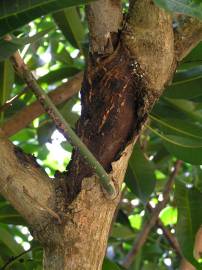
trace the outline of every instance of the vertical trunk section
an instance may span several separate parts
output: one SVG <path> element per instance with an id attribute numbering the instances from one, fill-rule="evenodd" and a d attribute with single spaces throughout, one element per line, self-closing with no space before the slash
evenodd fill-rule
<path id="1" fill-rule="evenodd" d="M 114 213 L 120 198 L 120 192 L 117 193 L 117 197 L 113 200 L 109 200 L 103 192 L 103 191 L 96 176 L 91 176 L 93 177 L 83 179 L 81 190 L 77 197 L 69 206 L 64 216 L 64 225 L 56 226 L 46 229 L 49 236 L 49 242 L 46 241 L 47 237 L 46 235 L 44 239 L 44 270 L 101 270 L 104 256 L 106 251 L 108 236 Z M 129 157 L 130 157 L 133 146 L 131 143 L 122 154 L 121 158 L 112 164 L 112 171 L 109 176 L 114 180 L 116 180 L 116 191 L 120 190 L 127 166 Z"/>
<path id="2" fill-rule="evenodd" d="M 67 198 L 68 207 L 62 210 L 63 224 L 53 226 L 47 229 L 49 233 L 43 242 L 45 251 L 44 266 L 46 270 L 100 270 L 105 253 L 109 231 L 115 210 L 119 202 L 121 187 L 133 145 L 140 133 L 142 127 L 145 122 L 152 107 L 162 93 L 165 85 L 173 73 L 174 69 L 174 43 L 171 17 L 162 10 L 158 9 L 151 0 L 133 0 L 131 4 L 127 21 L 119 36 L 119 42 L 113 47 L 114 51 L 109 55 L 100 54 L 100 50 L 96 44 L 91 45 L 97 48 L 96 53 L 90 54 L 87 68 L 85 74 L 81 94 L 82 110 L 81 117 L 77 125 L 77 133 L 110 175 L 117 191 L 117 197 L 113 200 L 107 199 L 97 179 L 77 150 L 74 151 L 71 163 L 65 176 L 65 184 L 68 197 Z M 103 0 L 103 3 L 111 3 L 114 1 Z"/>

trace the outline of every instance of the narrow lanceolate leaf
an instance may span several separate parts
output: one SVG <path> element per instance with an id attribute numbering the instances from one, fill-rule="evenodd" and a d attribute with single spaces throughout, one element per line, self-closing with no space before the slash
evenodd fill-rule
<path id="1" fill-rule="evenodd" d="M 27 37 L 17 38 L 14 36 L 12 36 L 12 40 L 8 41 L 3 39 L 4 38 L 0 39 L 0 62 L 6 59 L 12 55 L 13 53 L 19 49 L 23 48 L 26 44 L 35 42 L 41 38 L 53 29 L 52 27 L 50 28 L 49 28 L 39 32 L 36 34 L 30 37 Z"/>
<path id="2" fill-rule="evenodd" d="M 10 204 L 7 204 L 3 206 L 0 206 L 0 223 L 9 224 L 22 225 L 26 225 L 26 223 L 25 221 L 20 215 Z"/>
<path id="3" fill-rule="evenodd" d="M 179 119 L 175 118 L 175 119 L 168 117 L 168 118 L 157 116 L 151 114 L 150 117 L 154 122 L 156 124 L 157 124 L 161 131 L 165 132 L 168 134 L 170 134 L 180 136 L 185 136 L 191 139 L 200 140 L 202 140 L 202 127 L 197 123 L 195 123 L 186 118 L 187 119 Z"/>
<path id="4" fill-rule="evenodd" d="M 0 62 L 0 106 L 1 106 L 9 99 L 12 88 L 12 85 L 14 81 L 14 72 L 12 67 L 9 61 L 7 60 L 3 62 Z M 2 111 L 0 114 L 0 120 L 2 121 L 4 115 Z"/>
<path id="5" fill-rule="evenodd" d="M 24 251 L 24 250 L 21 245 L 17 244 L 17 243 L 14 238 L 15 235 L 11 235 L 13 234 L 5 228 L 7 227 L 1 226 L 0 227 L 0 242 L 2 242 L 8 247 L 11 252 L 12 250 L 13 255 L 16 256 L 22 252 Z"/>
<path id="6" fill-rule="evenodd" d="M 104 260 L 102 270 L 110 270 L 108 269 L 113 270 L 119 270 L 123 269 L 121 268 L 115 263 L 110 260 L 106 257 Z"/>
<path id="7" fill-rule="evenodd" d="M 163 134 L 157 130 L 151 127 L 147 127 L 150 129 L 158 136 L 162 139 L 163 139 L 163 143 L 167 150 L 172 154 L 177 157 L 177 158 L 189 163 L 196 165 L 198 165 L 202 164 L 202 141 L 191 138 L 186 137 L 167 134 Z"/>
<path id="8" fill-rule="evenodd" d="M 59 0 L 61 1 L 55 0 L 31 0 L 27 1 L 11 0 L 1 0 L 0 5 L 0 37 L 8 33 L 13 31 L 38 17 L 64 8 L 88 3 L 93 0 Z"/>
<path id="9" fill-rule="evenodd" d="M 84 40 L 84 28 L 81 21 L 78 13 L 75 7 L 71 7 L 73 8 L 68 8 L 66 9 L 53 14 L 53 17 L 55 21 L 59 27 L 63 34 L 66 38 L 75 48 L 82 49 L 82 43 Z"/>
<path id="10" fill-rule="evenodd" d="M 191 16 L 196 17 L 201 20 L 202 20 L 202 5 L 201 1 L 193 0 L 154 0 L 155 3 L 161 7 L 167 10 L 172 12 L 181 13 Z"/>
<path id="11" fill-rule="evenodd" d="M 171 98 L 178 98 L 176 99 L 182 98 L 180 99 L 192 98 L 200 96 L 202 96 L 201 86 L 202 80 L 202 67 L 200 64 L 199 66 L 183 71 L 178 72 L 175 76 L 172 85 L 167 88 L 164 94 L 164 96 Z"/>
<path id="12" fill-rule="evenodd" d="M 136 145 L 133 151 L 132 155 L 130 159 L 129 164 L 126 175 L 126 179 L 125 180 L 127 185 L 135 195 L 141 199 L 142 201 L 146 203 L 149 197 L 153 191 L 155 187 L 156 180 L 153 168 L 151 163 L 145 158 L 143 153 L 141 150 L 139 145 Z"/>
<path id="13" fill-rule="evenodd" d="M 192 68 L 197 66 L 202 65 L 202 43 L 199 43 L 198 46 L 195 47 L 183 60 L 180 66 L 178 67 L 183 70 L 184 68 L 184 70 L 188 68 Z"/>
<path id="14" fill-rule="evenodd" d="M 175 196 L 177 204 L 178 212 L 178 218 L 176 231 L 178 240 L 180 244 L 183 254 L 191 263 L 195 265 L 197 269 L 201 269 L 201 265 L 199 265 L 193 257 L 194 251 L 195 236 L 200 227 L 202 223 L 202 212 L 200 207 L 202 200 L 202 193 L 193 187 L 188 189 L 183 183 L 177 182 L 176 185 L 176 189 Z"/>

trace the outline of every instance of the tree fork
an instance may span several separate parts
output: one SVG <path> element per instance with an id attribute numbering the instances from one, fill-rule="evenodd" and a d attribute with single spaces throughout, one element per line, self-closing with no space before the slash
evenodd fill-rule
<path id="1" fill-rule="evenodd" d="M 135 2 L 135 6 L 131 6 L 129 16 L 125 26 L 119 37 L 119 42 L 113 53 L 108 55 L 91 52 L 84 78 L 81 94 L 82 110 L 80 119 L 77 125 L 77 133 L 107 171 L 120 190 L 133 146 L 139 135 L 142 126 L 146 120 L 148 113 L 161 94 L 165 86 L 172 76 L 175 69 L 174 48 L 174 42 L 171 16 L 154 6 L 151 1 L 144 0 Z M 59 226 L 55 231 L 58 236 L 52 237 L 53 243 L 44 244 L 45 254 L 44 261 L 45 269 L 58 270 L 58 264 L 61 269 L 81 270 L 100 270 L 105 253 L 109 231 L 114 213 L 119 201 L 120 193 L 114 201 L 107 201 L 100 189 L 96 178 L 80 156 L 78 152 L 74 151 L 72 160 L 64 177 L 67 186 L 68 202 L 64 215 L 65 221 L 59 232 Z M 148 13 L 152 11 L 152 16 L 148 17 Z M 139 27 L 141 20 L 142 28 Z M 165 65 L 164 69 L 160 65 Z M 50 247 L 54 247 L 52 252 Z"/>
<path id="2" fill-rule="evenodd" d="M 145 0 L 143 1 L 134 1 L 131 5 L 127 20 L 121 32 L 117 33 L 117 37 L 120 40 L 114 44 L 114 51 L 110 55 L 106 56 L 106 52 L 101 53 L 96 46 L 91 48 L 92 53 L 89 56 L 88 65 L 84 77 L 81 93 L 81 98 L 82 108 L 81 117 L 77 124 L 77 132 L 87 146 L 108 173 L 111 169 L 111 163 L 119 158 L 120 154 L 125 148 L 139 133 L 152 107 L 162 93 L 164 87 L 169 80 L 175 69 L 174 52 L 174 42 L 172 24 L 172 17 L 157 7 L 150 1 Z M 86 164 L 77 151 L 74 151 L 72 160 L 68 168 L 68 173 L 65 178 L 70 201 L 74 199 L 80 190 L 82 178 L 92 176 L 92 171 Z M 147 13 L 151 8 L 153 15 L 148 18 Z M 165 65 L 164 69 L 159 64 Z M 148 35 L 148 30 L 152 33 Z M 92 15 L 94 24 L 95 24 L 94 18 Z M 141 29 L 138 24 L 142 25 Z M 92 23 L 89 23 L 92 28 Z"/>

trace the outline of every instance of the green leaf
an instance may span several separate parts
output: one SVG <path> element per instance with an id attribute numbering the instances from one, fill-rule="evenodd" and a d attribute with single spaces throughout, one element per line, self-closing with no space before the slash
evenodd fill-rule
<path id="1" fill-rule="evenodd" d="M 161 212 L 159 216 L 161 220 L 165 226 L 170 225 L 176 224 L 177 220 L 177 209 L 173 207 L 169 206 L 165 208 L 161 211 Z"/>
<path id="2" fill-rule="evenodd" d="M 202 43 L 199 43 L 198 46 L 195 47 L 183 60 L 180 66 L 179 67 L 179 68 L 186 69 L 188 68 L 197 66 L 202 64 Z"/>
<path id="3" fill-rule="evenodd" d="M 134 215 L 130 215 L 129 219 L 131 224 L 131 227 L 137 230 L 140 230 L 142 223 L 143 218 L 140 214 L 136 214 Z"/>
<path id="4" fill-rule="evenodd" d="M 118 212 L 116 220 L 116 223 L 119 223 L 130 228 L 131 228 L 130 222 L 127 215 L 120 209 Z"/>
<path id="5" fill-rule="evenodd" d="M 10 98 L 10 94 L 12 89 L 12 87 L 14 80 L 14 71 L 12 67 L 12 66 L 8 60 L 7 60 L 3 62 L 0 62 L 0 106 L 1 106 Z M 0 115 L 0 120 L 2 121 L 4 117 L 4 113 L 2 112 Z"/>
<path id="6" fill-rule="evenodd" d="M 202 192 L 202 168 L 199 167 L 201 166 L 193 166 L 193 170 L 192 173 L 194 182 L 194 186 Z"/>
<path id="7" fill-rule="evenodd" d="M 10 204 L 6 204 L 6 205 L 0 207 L 0 223 L 10 224 L 21 225 L 26 225 L 26 223 L 25 221 L 20 215 Z"/>
<path id="8" fill-rule="evenodd" d="M 156 265 L 156 263 L 148 263 L 148 262 L 140 269 L 143 270 L 167 270 L 168 268 L 163 265 L 161 266 Z"/>
<path id="9" fill-rule="evenodd" d="M 14 235 L 11 234 L 6 228 L 7 227 L 0 226 L 0 242 L 3 242 L 12 252 L 15 256 L 19 254 L 24 251 L 24 250 L 21 245 L 17 244 L 17 243 L 14 239 Z"/>
<path id="10" fill-rule="evenodd" d="M 27 37 L 17 38 L 14 36 L 12 36 L 12 40 L 8 41 L 4 40 L 5 39 L 0 39 L 0 61 L 2 61 L 9 57 L 16 51 L 19 49 L 23 48 L 26 44 L 33 43 L 41 38 L 48 33 L 53 29 L 53 27 L 49 27 L 49 28 L 39 32 L 36 34 L 30 37 Z"/>
<path id="11" fill-rule="evenodd" d="M 120 224 L 115 223 L 112 230 L 111 237 L 113 237 L 119 239 L 134 239 L 135 233 L 132 229 L 127 226 L 124 226 Z"/>
<path id="12" fill-rule="evenodd" d="M 150 162 L 146 159 L 138 144 L 136 144 L 136 145 L 131 156 L 126 174 L 126 176 L 125 180 L 127 185 L 135 195 L 141 199 L 144 203 L 146 203 L 149 197 L 155 188 L 156 180 L 154 172 L 153 167 Z"/>
<path id="13" fill-rule="evenodd" d="M 40 125 L 37 130 L 37 134 L 38 140 L 40 145 L 42 145 L 48 142 L 51 142 L 51 137 L 53 132 L 56 128 L 54 123 L 50 120 L 46 120 L 41 123 L 40 124 Z"/>
<path id="14" fill-rule="evenodd" d="M 9 0 L 1 0 L 0 17 L 0 37 L 10 32 L 15 30 L 20 27 L 37 18 L 41 16 L 52 12 L 56 12 L 58 10 L 69 7 L 88 3 L 93 0 L 59 0 L 61 1 L 55 0 L 33 0 L 27 1 Z"/>
<path id="15" fill-rule="evenodd" d="M 202 85 L 202 66 L 197 66 L 197 67 L 189 69 L 185 71 L 178 72 L 175 76 L 172 85 L 168 87 L 164 93 L 164 96 L 171 98 L 182 99 L 192 98 L 200 96 L 202 96 L 201 83 Z"/>
<path id="16" fill-rule="evenodd" d="M 187 136 L 196 140 L 202 140 L 202 127 L 196 123 L 189 121 L 189 119 L 176 119 L 178 118 L 172 119 L 174 118 L 157 117 L 153 115 L 150 115 L 150 117 L 160 128 L 161 126 L 161 130 L 169 134 L 180 136 Z"/>
<path id="17" fill-rule="evenodd" d="M 53 17 L 58 26 L 66 38 L 75 48 L 82 49 L 82 43 L 84 40 L 84 28 L 79 17 L 79 15 L 75 7 L 73 7 L 58 12 L 53 14 Z"/>
<path id="18" fill-rule="evenodd" d="M 174 77 L 173 84 L 175 84 L 176 85 L 181 83 L 182 82 L 187 82 L 192 81 L 197 79 L 202 78 L 202 66 L 196 66 L 198 67 L 191 68 L 187 70 L 183 71 L 180 71 L 176 73 Z"/>
<path id="19" fill-rule="evenodd" d="M 200 143 L 192 139 L 187 139 L 183 137 L 173 136 L 167 136 L 167 138 L 171 141 L 169 142 L 166 140 L 163 142 L 166 148 L 170 153 L 174 155 L 179 159 L 184 160 L 184 161 L 195 165 L 199 165 L 202 164 L 202 142 L 200 142 Z"/>
<path id="20" fill-rule="evenodd" d="M 202 20 L 202 5 L 200 1 L 195 0 L 154 0 L 155 3 L 161 7 L 169 11 L 178 13 L 182 14 L 181 13 L 191 16 L 196 17 L 201 20 Z"/>
<path id="21" fill-rule="evenodd" d="M 65 66 L 53 71 L 51 71 L 47 74 L 39 78 L 38 82 L 41 83 L 45 83 L 50 84 L 61 80 L 65 78 L 71 77 L 78 73 L 81 70 L 76 67 L 72 66 Z"/>
<path id="22" fill-rule="evenodd" d="M 121 270 L 121 268 L 115 263 L 110 260 L 106 257 L 105 258 L 103 264 L 102 270 Z"/>
<path id="23" fill-rule="evenodd" d="M 152 114 L 161 118 L 171 118 L 175 121 L 175 119 L 183 120 L 187 119 L 190 122 L 194 121 L 195 122 L 201 123 L 202 121 L 202 115 L 201 111 L 196 111 L 196 107 L 194 102 L 182 99 L 175 99 L 161 98 L 161 99 L 158 103 L 154 108 L 152 112 Z"/>
<path id="24" fill-rule="evenodd" d="M 179 159 L 184 160 L 184 161 L 195 165 L 199 165 L 202 164 L 202 141 L 191 139 L 187 137 L 174 136 L 172 135 L 167 134 L 165 135 L 159 132 L 151 127 L 147 127 L 150 129 L 158 136 L 163 139 L 163 143 L 168 151 Z"/>
<path id="25" fill-rule="evenodd" d="M 180 244 L 183 254 L 191 263 L 197 267 L 197 269 L 201 269 L 201 265 L 197 263 L 193 256 L 193 252 L 195 239 L 196 234 L 202 223 L 202 212 L 200 207 L 202 200 L 202 193 L 195 188 L 194 187 L 190 188 L 187 187 L 182 183 L 178 181 L 176 184 L 176 190 L 175 195 L 178 211 L 178 218 L 176 231 L 178 240 Z"/>

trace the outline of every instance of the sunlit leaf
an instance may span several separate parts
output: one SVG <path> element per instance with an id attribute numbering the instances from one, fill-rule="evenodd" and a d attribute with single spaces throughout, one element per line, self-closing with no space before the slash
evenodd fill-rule
<path id="1" fill-rule="evenodd" d="M 197 18 L 202 20 L 202 5 L 200 1 L 194 0 L 154 0 L 155 3 L 166 10 L 178 13 L 183 13 L 192 16 L 197 17 Z"/>
<path id="2" fill-rule="evenodd" d="M 1 0 L 1 4 L 4 8 L 0 8 L 0 36 L 2 36 L 9 32 L 10 32 L 18 28 L 40 16 L 68 7 L 82 4 L 86 4 L 93 0 L 59 0 L 61 1 L 53 0 L 32 0 L 28 1 L 8 0 L 10 1 L 5 0 Z"/>
<path id="3" fill-rule="evenodd" d="M 170 225 L 176 224 L 177 220 L 177 209 L 169 206 L 165 208 L 161 211 L 159 218 L 160 217 L 161 220 L 165 226 Z"/>
<path id="4" fill-rule="evenodd" d="M 41 38 L 53 29 L 52 27 L 47 29 L 46 29 L 30 37 L 27 37 L 17 38 L 14 36 L 13 35 L 11 40 L 8 40 L 0 39 L 0 61 L 2 61 L 9 57 L 16 51 L 19 49 L 23 48 L 26 44 L 35 42 Z"/>
<path id="5" fill-rule="evenodd" d="M 18 255 L 20 253 L 24 251 L 21 245 L 17 244 L 17 243 L 14 239 L 14 235 L 11 234 L 6 228 L 7 227 L 0 226 L 0 241 L 1 241 L 11 250 L 14 255 Z"/>
<path id="6" fill-rule="evenodd" d="M 193 257 L 195 238 L 196 234 L 202 223 L 202 214 L 201 210 L 199 206 L 202 200 L 202 193 L 193 187 L 187 187 L 182 183 L 178 181 L 176 185 L 176 190 L 175 194 L 177 205 L 178 211 L 178 215 L 177 228 L 176 228 L 178 240 L 180 244 L 183 253 L 186 258 L 199 269 L 201 268 L 194 259 Z"/>
<path id="7" fill-rule="evenodd" d="M 137 196 L 145 203 L 153 191 L 155 186 L 156 180 L 154 172 L 151 163 L 145 158 L 143 153 L 141 150 L 139 145 L 136 145 L 133 151 L 132 155 L 130 159 L 129 164 L 127 171 L 125 180 L 127 185 L 131 190 Z"/>
<path id="8" fill-rule="evenodd" d="M 82 43 L 84 40 L 84 28 L 82 24 L 77 11 L 76 8 L 72 7 L 74 8 L 69 8 L 58 12 L 53 14 L 53 17 L 57 24 L 60 29 L 64 35 L 67 39 L 75 48 L 82 49 Z"/>

